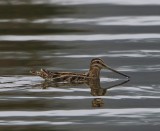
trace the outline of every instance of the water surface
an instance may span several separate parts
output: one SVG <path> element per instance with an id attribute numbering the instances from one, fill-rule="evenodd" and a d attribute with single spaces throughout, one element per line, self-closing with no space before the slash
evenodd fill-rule
<path id="1" fill-rule="evenodd" d="M 159 130 L 160 124 L 160 106 L 159 102 L 160 98 L 160 84 L 159 80 L 160 66 L 159 57 L 160 59 L 160 21 L 160 4 L 159 0 L 136 0 L 132 1 L 124 0 L 98 0 L 100 1 L 90 0 L 86 1 L 82 0 L 32 0 L 28 1 L 12 0 L 8 1 L 2 0 L 0 2 L 0 84 L 0 130 L 10 131 L 13 130 L 17 131 L 40 130 L 82 130 L 86 131 L 91 130 L 95 131 L 100 130 L 131 130 L 138 130 L 142 131 Z M 84 84 L 76 85 L 51 85 L 44 89 L 44 84 L 42 79 L 38 77 L 30 75 L 28 70 L 45 68 L 49 70 L 58 71 L 64 71 L 83 72 L 88 71 L 90 60 L 96 57 L 101 57 L 109 66 L 130 76 L 131 80 L 124 84 L 108 89 L 104 96 L 95 96 L 91 95 L 91 88 Z M 126 79 L 107 70 L 101 70 L 101 76 L 100 85 L 103 90 L 108 87 L 125 81 Z M 93 106 L 96 102 L 99 103 L 100 107 Z"/>

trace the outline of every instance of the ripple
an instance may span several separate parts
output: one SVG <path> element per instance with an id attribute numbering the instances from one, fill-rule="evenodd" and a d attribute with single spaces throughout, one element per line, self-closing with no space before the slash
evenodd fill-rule
<path id="1" fill-rule="evenodd" d="M 108 52 L 115 53 L 160 53 L 160 50 L 125 50 L 127 51 L 124 50 L 122 51 L 110 51 Z"/>
<path id="2" fill-rule="evenodd" d="M 103 54 L 89 55 L 85 54 L 87 55 L 82 54 L 84 55 L 65 55 L 55 56 L 55 57 L 70 58 L 92 58 L 101 57 L 99 58 L 106 57 L 111 57 L 112 58 L 114 57 L 117 58 L 115 57 L 120 58 L 124 57 L 129 58 L 143 58 L 148 57 L 146 58 L 150 57 L 155 58 L 159 58 L 160 56 L 160 54 L 154 54 L 156 55 L 152 54 L 143 54 L 131 53 L 133 54 L 129 53 L 119 53 L 115 54 Z"/>
<path id="3" fill-rule="evenodd" d="M 38 82 L 40 82 L 41 78 L 32 76 L 18 76 L 14 75 L 16 76 L 4 76 L 0 77 L 0 90 L 3 91 L 7 91 L 17 89 L 17 88 L 17 87 L 21 87 L 22 88 L 18 88 L 20 90 L 21 89 L 26 89 L 32 85 L 33 85 Z"/>
<path id="4" fill-rule="evenodd" d="M 20 120 L 12 120 L 14 121 L 10 120 L 8 121 L 2 120 L 0 120 L 0 125 L 39 125 L 43 124 L 54 125 L 64 125 L 77 124 L 73 122 L 58 122 L 44 121 L 26 121 L 22 120 L 24 121 Z"/>
<path id="5" fill-rule="evenodd" d="M 113 16 L 115 17 L 102 17 L 96 18 L 98 17 L 94 18 L 56 18 L 48 20 L 46 19 L 37 20 L 34 22 L 39 23 L 51 22 L 58 24 L 80 24 L 97 25 L 114 26 L 159 26 L 160 24 L 160 16 L 115 16 L 117 17 Z"/>
<path id="6" fill-rule="evenodd" d="M 5 52 L 7 51 L 2 51 L 4 52 L 0 52 L 1 59 L 14 59 L 12 58 L 20 59 L 29 59 L 30 57 L 30 53 L 26 52 L 22 51 L 24 52 L 20 51 L 15 51 L 17 52 L 9 51 Z"/>
<path id="7" fill-rule="evenodd" d="M 100 125 L 104 124 L 111 125 L 137 125 L 159 125 L 160 120 L 159 118 L 160 108 L 128 108 L 126 109 L 91 109 L 71 110 L 58 110 L 38 111 L 2 111 L 0 112 L 0 116 L 4 119 L 10 119 L 8 120 L 0 120 L 0 125 L 51 125 L 61 125 L 59 126 L 66 125 L 74 125 L 78 124 L 84 126 L 85 124 L 90 125 L 88 124 Z M 40 119 L 42 116 L 43 120 Z M 86 119 L 88 120 L 86 122 L 85 118 Z M 51 117 L 52 119 L 49 118 Z"/>
<path id="8" fill-rule="evenodd" d="M 18 5 L 23 4 L 33 4 L 31 5 L 36 4 L 51 4 L 66 5 L 80 5 L 95 4 L 106 4 L 121 5 L 160 5 L 160 1 L 158 0 L 136 0 L 132 1 L 124 0 L 98 0 L 99 1 L 95 0 L 86 0 L 88 1 L 84 0 L 44 0 L 46 1 L 42 0 L 32 0 L 28 2 L 27 0 L 27 2 L 23 1 L 0 1 L 0 3 L 1 5 L 6 4 Z"/>
<path id="9" fill-rule="evenodd" d="M 47 35 L 1 35 L 0 38 L 1 41 L 29 41 L 33 40 L 38 41 L 96 41 L 113 40 L 136 40 L 151 39 L 160 39 L 160 34 L 158 33 L 144 33 L 142 34 L 94 34 L 78 35 Z"/>
<path id="10" fill-rule="evenodd" d="M 86 110 L 88 109 L 74 110 L 60 110 L 42 111 L 1 111 L 0 114 L 1 117 L 15 117 L 20 116 L 27 117 L 44 116 L 55 116 L 53 117 L 62 116 L 93 116 L 104 117 L 108 116 L 125 117 L 133 117 L 139 118 L 144 116 L 142 115 L 156 113 L 160 113 L 160 108 L 130 108 L 128 109 L 99 109 L 93 110 L 95 109 Z"/>
<path id="11" fill-rule="evenodd" d="M 133 65 L 131 66 L 126 66 L 120 67 L 116 70 L 123 71 L 136 72 L 155 72 L 160 71 L 160 65 Z"/>
<path id="12" fill-rule="evenodd" d="M 24 23 L 41 24 L 75 24 L 80 24 L 91 25 L 108 26 L 159 26 L 160 24 L 160 16 L 113 16 L 111 17 L 105 17 L 87 18 L 51 18 L 37 19 L 33 20 L 23 19 L 0 19 L 0 23 L 5 23 L 9 22 L 14 23 Z"/>
<path id="13" fill-rule="evenodd" d="M 40 81 L 39 80 L 37 77 L 31 76 L 23 76 L 19 75 L 16 75 L 12 76 L 2 76 L 0 77 L 1 83 L 6 83 L 10 82 L 8 83 L 19 82 L 26 81 L 31 82 L 32 80 L 36 81 Z"/>
<path id="14" fill-rule="evenodd" d="M 100 58 L 105 57 L 115 58 L 113 57 L 121 58 L 125 57 L 126 58 L 159 58 L 160 56 L 160 50 L 126 50 L 126 51 L 124 50 L 122 51 L 108 51 L 108 53 L 98 54 L 99 53 L 95 54 L 78 54 L 74 55 L 73 53 L 72 55 L 65 53 L 66 54 L 61 54 L 53 57 L 73 58 L 91 58 L 102 57 Z M 50 57 L 52 57 L 51 55 Z"/>
<path id="15" fill-rule="evenodd" d="M 90 88 L 84 85 L 85 84 L 79 85 L 65 85 L 67 86 L 62 85 L 60 88 L 53 85 L 52 86 L 47 88 L 48 89 L 42 89 L 42 84 L 41 86 L 43 80 L 41 78 L 33 76 L 9 76 L 7 77 L 0 77 L 0 82 L 1 80 L 0 87 L 0 91 L 3 92 L 7 92 L 18 91 L 23 93 L 27 92 L 33 94 L 34 92 L 37 93 L 51 93 L 56 92 L 60 94 L 60 96 L 56 96 L 52 97 L 51 96 L 47 97 L 35 96 L 27 97 L 26 95 L 24 96 L 10 96 L 4 97 L 0 100 L 17 99 L 43 99 L 71 99 L 88 99 L 97 98 L 100 96 L 96 96 L 98 97 L 87 95 L 86 97 L 86 94 L 90 94 Z M 126 86 L 120 86 L 116 88 L 114 88 L 108 89 L 112 92 L 118 92 L 119 95 L 111 96 L 101 96 L 101 98 L 108 99 L 159 99 L 160 97 L 158 96 L 160 92 L 159 87 L 159 85 L 143 86 L 136 85 L 134 86 L 130 86 L 124 87 Z M 101 87 L 107 87 L 112 83 L 113 85 L 113 82 L 119 82 L 120 79 L 115 78 L 111 78 L 101 77 Z M 136 69 L 136 70 L 130 69 L 130 73 L 132 70 L 135 72 L 139 71 L 141 69 Z M 141 71 L 145 71 L 146 70 L 148 73 L 148 68 L 147 68 L 144 70 L 142 67 Z M 126 95 L 120 94 L 123 92 L 127 92 L 127 94 Z M 72 95 L 70 94 L 75 94 L 73 93 L 78 93 L 78 95 Z M 85 94 L 82 95 L 79 95 L 80 92 Z M 124 69 L 122 68 L 121 69 L 117 69 L 121 71 Z M 129 70 L 129 68 L 127 69 L 125 68 L 124 70 Z M 135 95 L 133 97 L 133 93 L 137 95 Z M 138 65 L 137 68 L 140 68 Z M 159 69 L 160 71 L 160 67 L 159 65 Z M 153 71 L 154 69 L 150 70 Z M 131 97 L 130 95 L 131 93 Z"/>
<path id="16" fill-rule="evenodd" d="M 99 1 L 95 0 L 86 0 L 88 1 L 84 0 L 49 0 L 49 1 L 47 0 L 46 2 L 42 0 L 37 0 L 39 1 L 35 1 L 32 3 L 38 4 L 42 4 L 46 3 L 63 5 L 82 5 L 86 4 L 84 5 L 89 4 L 108 4 L 123 5 L 160 5 L 160 1 L 158 0 L 136 0 L 132 1 L 124 0 L 97 0 Z"/>
<path id="17" fill-rule="evenodd" d="M 22 19 L 23 18 L 20 18 L 16 19 L 0 19 L 0 23 L 6 23 L 10 22 L 15 23 L 28 23 L 29 21 L 29 20 L 24 18 Z"/>
<path id="18" fill-rule="evenodd" d="M 42 81 L 45 81 L 41 78 L 36 76 L 3 76 L 5 77 L 0 77 L 0 90 L 3 91 L 8 91 L 13 90 L 18 88 L 16 87 L 22 87 L 17 89 L 21 90 L 19 89 L 25 89 L 25 88 L 29 90 L 27 91 L 34 92 L 53 92 L 51 91 L 56 92 L 66 92 L 83 91 L 89 91 L 87 87 L 87 89 L 81 88 L 71 88 L 75 86 L 74 85 L 70 87 L 66 88 L 62 89 L 64 88 L 57 88 L 51 87 L 53 88 L 48 88 L 47 90 L 37 89 L 32 88 L 32 86 L 37 84 L 41 84 Z M 100 82 L 110 82 L 117 81 L 120 79 L 110 78 L 106 78 L 102 77 L 100 80 L 102 81 Z M 40 85 L 37 86 L 40 87 Z"/>

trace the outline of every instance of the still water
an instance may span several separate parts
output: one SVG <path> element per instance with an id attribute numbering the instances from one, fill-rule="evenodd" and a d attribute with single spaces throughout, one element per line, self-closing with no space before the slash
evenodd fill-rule
<path id="1" fill-rule="evenodd" d="M 26 131 L 30 130 L 39 131 L 59 131 L 64 130 L 73 131 L 90 130 L 95 131 L 99 130 L 104 131 L 108 130 L 112 131 L 116 130 L 121 131 L 128 130 L 149 131 L 153 130 L 155 131 L 160 129 L 160 83 L 159 79 L 160 67 L 160 0 L 136 0 L 132 1 L 124 0 L 27 0 L 0 0 L 0 131 Z M 29 74 L 29 70 L 35 69 L 38 70 L 42 68 L 54 71 L 63 71 L 84 72 L 88 70 L 91 58 L 99 57 L 103 59 L 109 66 L 130 76 L 131 80 L 125 84 L 123 83 L 126 79 L 107 70 L 102 70 L 100 82 L 94 84 L 98 87 L 98 93 L 102 92 L 101 96 L 94 96 L 90 86 L 83 84 L 76 85 L 54 84 L 45 86 L 43 79 Z"/>

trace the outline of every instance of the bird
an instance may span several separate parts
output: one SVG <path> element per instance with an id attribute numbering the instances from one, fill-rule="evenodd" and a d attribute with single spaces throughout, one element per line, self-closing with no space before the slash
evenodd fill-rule
<path id="1" fill-rule="evenodd" d="M 39 70 L 41 71 L 30 71 L 31 74 L 36 76 L 40 76 L 42 78 L 47 81 L 55 82 L 59 82 L 74 83 L 83 83 L 87 82 L 91 79 L 99 79 L 100 77 L 100 73 L 101 69 L 107 68 L 108 69 L 114 72 L 124 76 L 128 78 L 129 80 L 129 76 L 126 75 L 120 72 L 113 69 L 107 65 L 105 63 L 101 58 L 93 58 L 90 63 L 90 67 L 88 71 L 86 72 L 81 73 L 71 72 L 54 72 L 44 69 Z"/>

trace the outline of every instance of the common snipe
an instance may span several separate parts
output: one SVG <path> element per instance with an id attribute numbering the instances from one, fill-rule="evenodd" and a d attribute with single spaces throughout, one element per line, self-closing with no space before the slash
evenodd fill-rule
<path id="1" fill-rule="evenodd" d="M 95 58 L 91 60 L 90 67 L 89 71 L 85 73 L 81 73 L 67 72 L 53 72 L 43 69 L 42 69 L 39 71 L 29 71 L 34 75 L 39 76 L 48 81 L 56 82 L 60 82 L 77 83 L 87 82 L 89 79 L 98 78 L 99 80 L 100 75 L 100 71 L 102 68 L 106 68 L 114 72 L 124 76 L 128 78 L 129 80 L 129 76 L 128 76 L 113 69 L 106 65 L 102 59 L 98 58 Z"/>

